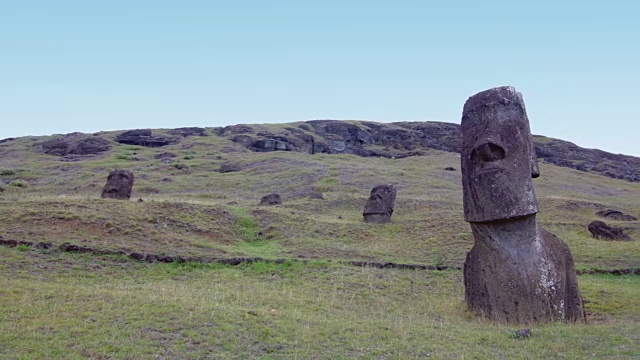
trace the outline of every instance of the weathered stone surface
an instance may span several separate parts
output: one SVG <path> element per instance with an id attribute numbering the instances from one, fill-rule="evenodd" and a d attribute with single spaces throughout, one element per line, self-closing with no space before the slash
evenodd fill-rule
<path id="1" fill-rule="evenodd" d="M 286 140 L 276 139 L 263 139 L 252 142 L 250 149 L 257 152 L 287 151 L 292 151 L 295 147 Z"/>
<path id="2" fill-rule="evenodd" d="M 265 205 L 269 206 L 274 205 L 278 205 L 282 203 L 281 198 L 279 194 L 273 193 L 275 194 L 272 194 L 266 195 L 262 197 L 259 205 Z"/>
<path id="3" fill-rule="evenodd" d="M 70 144 L 62 139 L 53 139 L 43 142 L 41 145 L 44 152 L 45 153 L 50 155 L 61 156 L 67 155 L 69 152 L 71 147 Z"/>
<path id="4" fill-rule="evenodd" d="M 500 87 L 481 92 L 473 96 L 465 103 L 462 119 L 463 138 L 461 160 L 465 220 L 470 222 L 475 241 L 473 248 L 467 255 L 464 267 L 465 297 L 468 306 L 472 311 L 502 323 L 537 323 L 557 320 L 568 321 L 584 321 L 584 314 L 572 257 L 569 249 L 563 241 L 539 227 L 536 220 L 538 208 L 531 179 L 539 175 L 529 124 L 522 96 L 510 87 Z"/>
<path id="5" fill-rule="evenodd" d="M 135 145 L 149 147 L 160 147 L 175 143 L 176 140 L 166 136 L 160 135 L 153 135 L 151 129 L 138 129 L 126 131 L 119 135 L 115 136 L 115 141 L 119 143 L 131 145 Z"/>
<path id="6" fill-rule="evenodd" d="M 584 317 L 581 299 L 571 252 L 563 241 L 538 226 L 535 214 L 497 223 L 470 223 L 476 240 L 473 248 L 467 255 L 464 267 L 465 298 L 470 310 L 488 317 L 500 323 L 536 323 L 556 320 L 571 321 L 582 321 Z"/>
<path id="7" fill-rule="evenodd" d="M 627 241 L 632 239 L 628 235 L 624 233 L 624 229 L 620 228 L 612 227 L 608 225 L 602 221 L 596 220 L 588 224 L 587 228 L 594 238 L 600 239 L 611 240 L 618 240 Z"/>
<path id="8" fill-rule="evenodd" d="M 131 195 L 134 181 L 134 176 L 132 172 L 128 170 L 114 170 L 109 175 L 101 195 L 102 198 L 109 198 L 125 200 L 129 200 Z"/>
<path id="9" fill-rule="evenodd" d="M 595 213 L 595 215 L 600 217 L 621 221 L 633 221 L 638 220 L 638 218 L 630 215 L 625 214 L 620 211 L 610 209 L 607 210 L 599 211 Z"/>
<path id="10" fill-rule="evenodd" d="M 396 195 L 396 191 L 395 186 L 388 184 L 390 185 L 378 185 L 372 188 L 370 195 L 367 201 L 363 212 L 364 222 L 371 223 L 389 223 L 394 210 Z"/>
<path id="11" fill-rule="evenodd" d="M 103 138 L 95 136 L 91 136 L 84 139 L 79 142 L 72 148 L 70 152 L 71 154 L 82 155 L 96 154 L 110 150 L 111 148 L 109 141 Z"/>
<path id="12" fill-rule="evenodd" d="M 76 156 L 79 160 L 83 159 L 82 155 L 90 155 L 105 152 L 111 149 L 111 145 L 109 141 L 98 136 L 90 136 L 86 134 L 76 132 L 41 142 L 35 143 L 36 151 L 41 152 L 51 155 L 59 156 L 63 157 L 68 156 Z"/>
<path id="13" fill-rule="evenodd" d="M 181 127 L 183 128 L 178 128 L 170 130 L 169 129 L 169 134 L 174 135 L 178 135 L 183 137 L 194 136 L 208 136 L 205 129 L 204 128 L 196 127 Z"/>
<path id="14" fill-rule="evenodd" d="M 513 88 L 503 87 L 479 93 L 472 97 L 465 103 L 462 120 L 463 143 L 461 155 L 461 168 L 464 175 L 462 179 L 465 220 L 471 222 L 488 221 L 511 218 L 533 214 L 539 212 L 531 178 L 539 175 L 529 127 L 529 123 L 522 98 Z"/>
<path id="15" fill-rule="evenodd" d="M 215 128 L 213 131 L 218 135 L 223 136 L 228 135 L 249 134 L 254 132 L 253 128 L 251 126 L 243 124 L 239 124 L 237 125 L 231 125 L 224 127 Z"/>

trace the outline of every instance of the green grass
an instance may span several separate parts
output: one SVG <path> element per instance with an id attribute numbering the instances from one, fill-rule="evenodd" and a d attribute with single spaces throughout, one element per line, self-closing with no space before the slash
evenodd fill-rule
<path id="1" fill-rule="evenodd" d="M 475 358 L 501 358 L 518 359 L 558 358 L 575 359 L 596 358 L 628 359 L 639 351 L 638 299 L 640 286 L 638 277 L 580 276 L 580 284 L 588 299 L 587 310 L 596 313 L 588 325 L 551 324 L 533 327 L 530 339 L 516 339 L 511 334 L 519 328 L 512 326 L 495 326 L 474 318 L 464 309 L 461 271 L 409 271 L 346 267 L 329 263 L 250 264 L 237 267 L 195 264 L 146 264 L 118 258 L 103 258 L 53 253 L 24 252 L 3 248 L 0 253 L 6 261 L 3 270 L 12 276 L 0 278 L 0 357 L 9 359 L 64 358 L 152 359 L 157 357 L 186 359 L 193 358 L 239 359 L 243 358 L 338 359 Z M 601 303 L 608 305 L 600 311 Z"/>

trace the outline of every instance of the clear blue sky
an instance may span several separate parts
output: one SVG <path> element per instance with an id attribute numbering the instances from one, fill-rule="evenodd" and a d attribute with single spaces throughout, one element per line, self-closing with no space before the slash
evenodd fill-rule
<path id="1" fill-rule="evenodd" d="M 0 0 L 0 137 L 139 128 L 169 128 L 185 126 L 221 126 L 229 124 L 287 122 L 315 119 L 364 119 L 378 121 L 437 120 L 459 123 L 463 103 L 470 95 L 490 87 L 511 84 L 524 94 L 533 132 L 574 142 L 581 146 L 640 156 L 640 1 L 582 1 L 312 1 L 116 1 L 16 1 Z"/>

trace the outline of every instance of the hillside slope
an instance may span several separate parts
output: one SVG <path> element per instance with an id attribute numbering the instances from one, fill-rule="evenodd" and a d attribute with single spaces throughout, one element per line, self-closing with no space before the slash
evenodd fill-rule
<path id="1" fill-rule="evenodd" d="M 109 150 L 116 143 L 150 147 L 161 147 L 180 143 L 185 137 L 216 135 L 238 144 L 254 152 L 293 151 L 306 153 L 351 154 L 366 157 L 400 158 L 421 155 L 430 149 L 459 153 L 461 143 L 460 128 L 458 124 L 438 122 L 411 122 L 379 123 L 364 121 L 313 120 L 304 122 L 262 125 L 237 125 L 208 129 L 192 127 L 167 130 L 142 129 L 116 133 L 101 133 L 90 135 L 76 133 L 34 139 L 34 151 L 63 157 L 63 161 L 74 161 L 87 155 L 98 154 Z M 586 149 L 569 142 L 542 136 L 533 136 L 538 157 L 545 162 L 582 171 L 595 173 L 614 178 L 640 182 L 640 158 L 593 149 Z M 14 140 L 9 138 L 0 141 L 0 145 Z"/>
<path id="2" fill-rule="evenodd" d="M 129 132 L 107 132 L 46 137 L 24 137 L 0 143 L 0 219 L 0 237 L 32 241 L 69 242 L 103 249 L 214 257 L 250 256 L 391 261 L 460 266 L 473 241 L 468 226 L 462 219 L 459 158 L 455 151 L 455 125 L 440 123 L 407 123 L 385 124 L 326 121 L 289 124 L 247 125 L 205 129 L 193 128 Z M 640 258 L 640 242 L 605 242 L 591 238 L 586 228 L 596 211 L 613 208 L 635 216 L 640 215 L 640 183 L 610 178 L 542 162 L 542 177 L 534 181 L 542 211 L 539 216 L 543 225 L 569 243 L 579 266 L 637 266 Z M 376 226 L 362 223 L 362 209 L 372 186 L 392 182 L 399 190 L 392 224 Z M 127 168 L 135 173 L 133 201 L 124 202 L 98 198 L 110 169 Z M 272 207 L 257 206 L 262 195 L 280 193 L 285 203 Z M 632 238 L 640 238 L 639 221 L 612 223 L 626 228 Z M 538 138 L 548 149 L 557 150 L 562 141 Z M 620 159 L 601 156 L 598 164 L 612 164 Z M 625 164 L 633 164 L 638 158 L 624 157 Z"/>

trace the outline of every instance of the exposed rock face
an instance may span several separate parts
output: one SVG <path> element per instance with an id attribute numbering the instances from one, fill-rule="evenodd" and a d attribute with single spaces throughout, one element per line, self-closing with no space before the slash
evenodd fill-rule
<path id="1" fill-rule="evenodd" d="M 125 131 L 125 132 L 115 137 L 115 141 L 119 143 L 131 145 L 135 145 L 149 147 L 160 147 L 168 145 L 176 142 L 176 140 L 166 136 L 158 135 L 153 135 L 151 129 L 137 129 L 135 130 Z"/>
<path id="2" fill-rule="evenodd" d="M 283 140 L 271 138 L 269 139 L 264 139 L 253 141 L 250 147 L 253 151 L 260 152 L 283 151 L 292 151 L 294 148 L 294 146 L 286 140 Z"/>
<path id="3" fill-rule="evenodd" d="M 253 128 L 251 126 L 243 124 L 240 124 L 236 125 L 232 125 L 221 128 L 215 128 L 214 131 L 217 135 L 222 136 L 232 135 L 245 134 L 249 134 L 254 132 Z"/>
<path id="4" fill-rule="evenodd" d="M 534 137 L 534 141 L 540 139 L 535 145 L 538 157 L 542 158 L 545 162 L 582 171 L 586 171 L 600 174 L 608 177 L 627 180 L 636 182 L 640 182 L 640 158 L 619 154 L 614 154 L 595 149 L 586 149 L 569 142 L 557 139 L 551 139 L 539 137 Z"/>
<path id="5" fill-rule="evenodd" d="M 102 198 L 108 198 L 124 200 L 129 200 L 131 196 L 134 180 L 134 176 L 132 172 L 128 170 L 114 170 L 109 175 L 101 195 Z"/>
<path id="6" fill-rule="evenodd" d="M 474 246 L 467 256 L 464 267 L 465 297 L 468 307 L 473 311 L 502 323 L 520 323 L 547 322 L 556 320 L 571 321 L 584 321 L 584 315 L 572 257 L 569 249 L 563 241 L 539 227 L 536 220 L 538 207 L 531 178 L 536 178 L 539 174 L 523 98 L 512 87 L 500 87 L 481 92 L 468 99 L 464 107 L 462 119 L 463 139 L 461 157 L 464 214 L 466 221 L 470 222 L 475 241 Z"/>
<path id="7" fill-rule="evenodd" d="M 278 205 L 282 203 L 280 195 L 273 193 L 275 194 L 270 194 L 262 197 L 260 203 L 260 205 L 264 205 L 269 206 L 274 205 Z"/>
<path id="8" fill-rule="evenodd" d="M 310 153 L 351 154 L 366 157 L 400 158 L 423 155 L 429 149 L 434 149 L 452 152 L 460 152 L 462 142 L 460 125 L 441 122 L 411 122 L 379 123 L 364 121 L 312 120 L 274 132 L 259 130 L 261 126 L 255 124 L 256 130 L 249 125 L 237 125 L 214 129 L 217 135 L 226 137 L 250 150 L 259 152 L 272 151 L 293 151 Z M 548 163 L 595 173 L 610 177 L 632 181 L 640 181 L 640 158 L 629 156 L 612 154 L 599 150 L 581 148 L 569 142 L 534 135 L 535 148 L 538 156 Z"/>
<path id="9" fill-rule="evenodd" d="M 639 219 L 635 217 L 630 215 L 624 214 L 621 212 L 616 210 L 610 209 L 607 210 L 599 211 L 595 213 L 595 215 L 600 217 L 621 221 L 634 221 Z"/>
<path id="10" fill-rule="evenodd" d="M 181 127 L 183 128 L 178 128 L 170 130 L 169 129 L 169 134 L 174 135 L 178 135 L 183 137 L 194 136 L 208 136 L 205 129 L 204 128 L 196 127 Z"/>
<path id="11" fill-rule="evenodd" d="M 627 241 L 632 239 L 626 234 L 622 228 L 618 228 L 612 227 L 608 225 L 602 221 L 597 220 L 590 223 L 587 228 L 594 238 L 600 239 L 613 240 L 618 240 Z"/>
<path id="12" fill-rule="evenodd" d="M 70 152 L 72 154 L 81 155 L 96 154 L 110 150 L 111 146 L 108 140 L 100 137 L 92 136 L 78 142 L 75 146 Z"/>
<path id="13" fill-rule="evenodd" d="M 64 156 L 68 154 L 70 150 L 70 144 L 62 139 L 54 139 L 43 142 L 41 145 L 44 153 L 51 155 L 60 156 Z"/>
<path id="14" fill-rule="evenodd" d="M 109 141 L 103 138 L 96 136 L 90 136 L 80 133 L 70 133 L 61 138 L 56 138 L 37 144 L 37 147 L 43 152 L 50 155 L 60 156 L 75 155 L 83 155 L 98 154 L 110 150 L 111 146 Z"/>
<path id="15" fill-rule="evenodd" d="M 371 191 L 370 196 L 367 201 L 363 212 L 364 222 L 371 223 L 389 223 L 394 210 L 394 206 L 396 198 L 396 188 L 392 185 L 378 185 L 373 187 Z"/>

